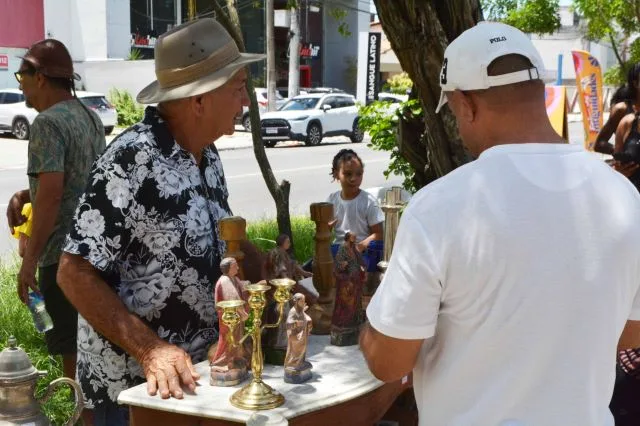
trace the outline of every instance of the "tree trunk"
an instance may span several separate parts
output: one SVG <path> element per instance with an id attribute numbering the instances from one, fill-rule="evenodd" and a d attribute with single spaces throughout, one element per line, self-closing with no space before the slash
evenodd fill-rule
<path id="1" fill-rule="evenodd" d="M 298 95 L 299 91 L 300 73 L 300 36 L 299 13 L 299 8 L 296 6 L 289 9 L 291 18 L 290 30 L 289 53 L 289 71 L 288 94 L 288 98 Z"/>
<path id="2" fill-rule="evenodd" d="M 259 109 L 252 81 L 249 77 L 247 81 L 247 89 L 250 101 L 250 114 L 254 154 L 260 168 L 265 183 L 275 202 L 277 213 L 277 220 L 279 232 L 289 235 L 292 248 L 294 245 L 294 238 L 292 232 L 289 208 L 290 182 L 284 180 L 278 184 L 267 157 L 263 142 L 261 138 Z M 217 0 L 213 0 L 212 3 L 216 14 L 216 18 L 232 36 L 241 51 L 246 51 L 239 24 L 239 20 L 234 21 L 234 17 L 238 16 L 233 0 L 228 0 L 227 6 L 229 12 L 225 12 L 220 5 Z"/>
<path id="3" fill-rule="evenodd" d="M 268 102 L 267 107 L 268 111 L 275 111 L 276 85 L 276 74 L 275 51 L 274 17 L 274 0 L 265 0 L 266 28 L 266 35 L 267 67 L 267 98 Z"/>
<path id="4" fill-rule="evenodd" d="M 414 84 L 412 96 L 418 98 L 423 105 L 424 117 L 403 117 L 400 127 L 398 143 L 401 155 L 416 169 L 416 184 L 419 188 L 444 175 L 470 160 L 470 156 L 463 147 L 453 115 L 445 107 L 437 116 L 435 111 L 440 95 L 439 76 L 446 46 L 462 32 L 476 24 L 482 17 L 479 0 L 451 0 L 447 1 L 433 0 L 374 0 L 383 29 L 404 71 L 408 73 Z"/>

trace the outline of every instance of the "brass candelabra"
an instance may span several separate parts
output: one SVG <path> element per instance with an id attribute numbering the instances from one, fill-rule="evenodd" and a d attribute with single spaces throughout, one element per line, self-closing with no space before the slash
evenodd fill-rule
<path id="1" fill-rule="evenodd" d="M 270 280 L 271 286 L 264 284 L 251 284 L 245 287 L 249 294 L 248 304 L 253 314 L 253 324 L 248 332 L 237 343 L 233 337 L 233 331 L 240 321 L 238 310 L 245 302 L 233 300 L 220 302 L 216 305 L 223 310 L 222 322 L 229 327 L 228 340 L 231 347 L 235 347 L 242 344 L 247 338 L 252 337 L 253 345 L 251 361 L 251 367 L 253 378 L 251 382 L 233 394 L 230 399 L 231 404 L 238 408 L 250 410 L 265 410 L 275 408 L 284 403 L 284 396 L 262 381 L 262 373 L 264 365 L 261 343 L 261 337 L 263 329 L 279 327 L 284 317 L 284 305 L 291 297 L 290 292 L 296 281 L 285 278 Z M 275 289 L 274 298 L 278 305 L 278 321 L 274 324 L 263 324 L 261 319 L 266 303 L 265 293 L 270 290 L 272 285 Z"/>

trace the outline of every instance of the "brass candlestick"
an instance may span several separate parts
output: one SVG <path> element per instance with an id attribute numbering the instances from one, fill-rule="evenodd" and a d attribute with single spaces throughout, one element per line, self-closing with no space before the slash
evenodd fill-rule
<path id="1" fill-rule="evenodd" d="M 223 309 L 222 322 L 229 327 L 230 345 L 235 346 L 241 344 L 250 336 L 253 341 L 253 346 L 251 364 L 253 379 L 249 384 L 234 393 L 230 399 L 231 404 L 238 408 L 250 410 L 263 410 L 275 408 L 284 403 L 284 397 L 268 385 L 262 381 L 262 373 L 264 364 L 261 343 L 261 333 L 266 328 L 274 328 L 279 326 L 284 316 L 284 305 L 290 298 L 290 292 L 296 281 L 288 279 L 275 279 L 270 281 L 271 285 L 275 287 L 274 298 L 278 305 L 279 315 L 277 323 L 262 325 L 262 314 L 266 304 L 265 293 L 272 287 L 265 284 L 251 284 L 246 287 L 249 294 L 248 303 L 253 315 L 254 321 L 251 329 L 238 343 L 233 340 L 233 329 L 239 322 L 239 316 L 237 310 L 242 304 L 221 302 L 217 305 Z M 240 301 L 228 301 L 232 302 L 242 302 Z"/>

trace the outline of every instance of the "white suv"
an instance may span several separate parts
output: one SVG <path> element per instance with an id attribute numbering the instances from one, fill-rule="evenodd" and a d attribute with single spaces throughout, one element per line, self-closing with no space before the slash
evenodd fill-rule
<path id="1" fill-rule="evenodd" d="M 363 141 L 363 134 L 358 125 L 358 109 L 355 103 L 355 99 L 352 95 L 335 93 L 319 93 L 296 96 L 292 98 L 277 111 L 264 113 L 261 120 L 261 135 L 266 147 L 273 147 L 278 141 L 291 140 L 304 141 L 306 145 L 312 146 L 319 145 L 325 136 L 348 136 L 354 144 Z"/>
<path id="2" fill-rule="evenodd" d="M 255 88 L 255 92 L 259 110 L 259 114 L 261 115 L 267 111 L 267 105 L 268 101 L 266 88 Z M 242 125 L 245 131 L 250 132 L 251 130 L 251 126 L 249 112 L 249 107 L 243 105 L 243 111 L 241 115 L 237 117 L 236 123 Z M 287 101 L 282 95 L 280 91 L 276 90 L 276 95 L 275 106 L 277 110 Z"/>
<path id="3" fill-rule="evenodd" d="M 15 89 L 2 89 L 0 92 L 0 132 L 12 132 L 16 138 L 23 140 L 29 139 L 30 127 L 38 112 L 34 109 L 27 107 L 24 101 L 24 96 L 21 90 Z"/>
<path id="4" fill-rule="evenodd" d="M 0 89 L 0 132 L 11 132 L 17 139 L 28 140 L 30 133 L 30 128 L 34 120 L 38 113 L 35 109 L 27 107 L 23 93 L 17 89 Z M 107 135 L 111 134 L 117 123 L 117 113 L 115 109 L 107 100 L 103 94 L 80 91 L 75 92 L 79 100 L 87 107 L 93 110 L 100 118 Z"/>

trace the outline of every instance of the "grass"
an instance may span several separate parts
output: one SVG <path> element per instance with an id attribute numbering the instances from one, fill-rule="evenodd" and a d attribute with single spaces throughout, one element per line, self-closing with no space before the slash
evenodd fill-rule
<path id="1" fill-rule="evenodd" d="M 291 218 L 295 258 L 301 263 L 313 256 L 315 242 L 314 240 L 315 228 L 315 223 L 307 217 L 301 216 Z M 275 247 L 275 241 L 279 233 L 276 220 L 264 220 L 248 224 L 247 229 L 247 238 L 263 251 L 267 251 Z"/>
<path id="2" fill-rule="evenodd" d="M 0 351 L 6 347 L 8 339 L 11 335 L 15 336 L 20 347 L 26 352 L 34 366 L 38 370 L 47 372 L 46 376 L 40 379 L 37 385 L 36 394 L 40 396 L 50 381 L 62 376 L 62 361 L 60 356 L 52 356 L 47 353 L 43 335 L 36 330 L 27 307 L 21 303 L 17 295 L 16 286 L 16 276 L 18 272 L 19 263 L 17 259 L 0 265 Z M 73 412 L 73 400 L 71 391 L 63 386 L 44 406 L 44 411 L 53 425 L 65 424 Z"/>
<path id="3" fill-rule="evenodd" d="M 15 336 L 20 347 L 27 353 L 36 369 L 47 371 L 47 375 L 38 382 L 36 394 L 41 395 L 48 383 L 57 378 L 62 376 L 62 359 L 57 356 L 52 356 L 47 353 L 43 335 L 36 330 L 27 307 L 19 301 L 16 290 L 16 277 L 19 266 L 18 257 L 0 265 L 0 350 L 5 349 L 9 336 Z M 314 245 L 315 224 L 308 217 L 293 217 L 291 221 L 295 250 L 295 255 L 299 262 L 305 261 L 313 255 Z M 66 388 L 61 388 L 50 401 L 44 404 L 45 413 L 53 425 L 65 424 L 72 413 L 73 407 L 72 392 Z M 275 246 L 275 240 L 279 233 L 275 220 L 264 220 L 248 224 L 247 229 L 247 237 L 263 251 L 269 250 Z"/>

